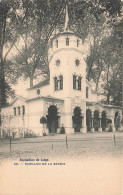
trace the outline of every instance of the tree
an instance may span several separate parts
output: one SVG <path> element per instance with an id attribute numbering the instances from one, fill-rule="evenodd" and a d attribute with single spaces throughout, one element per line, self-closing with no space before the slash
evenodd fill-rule
<path id="1" fill-rule="evenodd" d="M 121 14 L 121 4 L 119 0 L 118 3 L 119 1 L 118 7 L 112 7 L 111 3 L 109 0 L 106 4 L 102 1 L 100 1 L 103 6 L 103 11 L 104 9 L 106 13 L 105 16 L 105 21 L 107 25 L 106 34 L 105 33 L 102 37 L 103 28 L 100 28 L 101 36 L 97 36 L 96 34 L 94 41 L 90 47 L 90 52 L 86 59 L 87 65 L 87 78 L 88 80 L 92 79 L 95 82 L 96 90 L 99 88 L 99 80 L 101 81 L 103 88 L 104 86 L 104 91 L 107 95 L 107 98 L 106 103 L 111 103 L 111 102 L 116 105 L 121 105 L 121 102 L 123 102 L 122 92 L 123 90 L 122 68 L 122 66 L 121 62 L 123 61 L 122 44 L 123 43 L 121 26 L 123 25 L 123 20 Z M 101 39 L 98 38 L 100 37 Z"/>
<path id="2" fill-rule="evenodd" d="M 4 65 L 6 60 L 7 54 L 8 56 L 9 51 L 13 46 L 12 44 L 10 48 L 7 52 L 5 56 L 3 54 L 4 50 L 4 46 L 6 43 L 8 39 L 8 42 L 11 38 L 7 35 L 6 37 L 6 33 L 8 29 L 6 28 L 8 28 L 7 23 L 7 19 L 11 18 L 10 17 L 10 13 L 9 12 L 11 8 L 11 2 L 8 3 L 4 1 L 1 1 L 0 4 L 0 97 L 1 105 L 5 105 L 7 96 L 6 93 L 6 86 L 8 86 L 6 82 L 5 81 L 5 74 Z"/>
<path id="3" fill-rule="evenodd" d="M 19 53 L 18 54 L 15 58 L 15 66 L 18 65 L 19 69 L 19 74 L 17 75 L 21 75 L 26 78 L 24 79 L 29 78 L 30 80 L 30 87 L 33 86 L 33 78 L 36 77 L 37 73 L 42 75 L 46 77 L 47 76 L 49 76 L 48 55 L 48 42 L 50 37 L 58 22 L 61 11 L 63 11 L 64 6 L 63 1 L 59 1 L 59 5 L 58 3 L 56 4 L 57 1 L 55 0 L 52 2 L 40 0 L 38 1 L 32 1 L 26 0 L 24 1 L 23 2 L 23 11 L 24 13 L 27 8 L 27 13 L 23 24 L 23 28 L 19 28 L 19 32 L 23 43 L 22 47 L 20 47 L 16 44 L 15 46 Z M 20 21 L 21 19 L 21 15 L 19 19 Z"/>
<path id="4" fill-rule="evenodd" d="M 7 85 L 9 94 L 10 94 L 10 83 L 15 82 L 22 75 L 25 79 L 30 77 L 30 86 L 33 86 L 33 78 L 40 74 L 47 77 L 48 69 L 48 61 L 47 57 L 48 49 L 48 41 L 54 30 L 63 30 L 65 14 L 63 13 L 67 2 L 68 5 L 69 17 L 69 25 L 70 29 L 79 34 L 83 40 L 88 39 L 90 50 L 86 60 L 87 64 L 87 80 L 93 79 L 96 84 L 96 90 L 98 89 L 99 83 L 103 81 L 106 87 L 105 90 L 109 88 L 109 84 L 112 76 L 116 70 L 116 67 L 121 64 L 121 29 L 120 25 L 122 24 L 121 15 L 121 0 L 97 0 L 99 1 L 91 0 L 86 1 L 62 0 L 17 0 L 3 1 L 0 2 L 0 53 L 1 60 L 0 63 L 0 84 L 1 102 L 4 106 L 6 102 L 7 95 Z M 14 59 L 13 63 L 11 58 L 8 65 L 8 56 L 13 46 L 18 51 L 18 55 Z M 5 55 L 3 51 L 6 46 L 9 48 Z M 117 61 L 117 66 L 112 65 Z M 113 56 L 112 60 L 107 56 Z M 106 44 L 107 41 L 110 45 Z M 22 45 L 19 45 L 21 41 Z M 110 95 L 110 91 L 107 91 Z"/>
<path id="5" fill-rule="evenodd" d="M 6 75 L 7 69 L 4 68 L 6 68 L 8 63 L 8 56 L 14 46 L 14 45 L 18 38 L 18 35 L 15 29 L 16 26 L 18 22 L 17 19 L 17 14 L 18 16 L 17 10 L 19 9 L 21 0 L 11 0 L 7 1 L 1 0 L 0 3 L 0 104 L 1 106 L 6 104 L 6 102 L 8 95 L 13 95 L 13 91 L 11 91 L 11 87 L 7 79 L 8 77 L 7 73 Z M 24 16 L 23 19 L 22 21 L 24 21 Z M 10 66 L 9 69 L 10 71 Z M 11 66 L 12 68 L 12 65 Z"/>
<path id="6" fill-rule="evenodd" d="M 105 64 L 106 64 L 105 68 L 105 72 L 103 76 L 104 85 L 103 86 L 105 90 L 107 93 L 107 103 L 111 102 L 116 105 L 122 105 L 123 99 L 123 94 L 122 96 L 123 88 L 123 80 L 122 76 L 123 68 L 122 70 L 123 52 L 122 46 L 123 40 L 122 35 L 122 31 L 121 27 L 123 23 L 123 19 L 121 18 L 117 23 L 113 24 L 116 25 L 113 29 L 112 33 L 108 40 L 105 41 L 105 51 L 107 51 L 107 53 L 105 56 Z"/>
<path id="7" fill-rule="evenodd" d="M 46 135 L 44 125 L 45 124 L 47 123 L 47 120 L 46 119 L 43 115 L 40 120 L 40 123 L 43 124 L 43 135 Z"/>

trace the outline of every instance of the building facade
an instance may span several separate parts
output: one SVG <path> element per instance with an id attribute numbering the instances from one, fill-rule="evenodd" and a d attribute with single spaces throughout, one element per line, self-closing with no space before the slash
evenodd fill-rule
<path id="1" fill-rule="evenodd" d="M 60 133 L 61 126 L 65 128 L 65 132 L 66 134 L 79 132 L 83 133 L 99 131 L 99 132 L 106 131 L 114 131 L 122 129 L 122 108 L 110 105 L 102 104 L 101 101 L 103 97 L 97 92 L 93 91 L 90 83 L 86 79 L 86 65 L 85 61 L 86 53 L 86 47 L 83 43 L 80 37 L 73 32 L 67 30 L 52 37 L 49 43 L 49 50 L 48 57 L 49 61 L 50 77 L 51 78 L 39 83 L 28 89 L 28 98 L 26 99 L 22 97 L 17 97 L 13 100 L 9 106 L 2 108 L 1 114 L 2 118 L 2 126 L 1 135 L 6 132 L 14 136 L 19 137 L 23 137 L 27 133 L 42 136 L 45 131 L 46 134 L 55 133 Z M 47 121 L 45 125 L 41 124 L 41 117 L 45 117 Z"/>

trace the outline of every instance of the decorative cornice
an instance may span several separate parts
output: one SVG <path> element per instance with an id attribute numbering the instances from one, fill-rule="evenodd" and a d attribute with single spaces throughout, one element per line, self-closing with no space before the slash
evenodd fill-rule
<path id="1" fill-rule="evenodd" d="M 43 96 L 39 96 L 41 97 L 37 97 L 30 99 L 26 100 L 26 102 L 38 100 L 42 99 L 54 101 L 55 100 L 62 102 L 65 101 L 63 99 L 55 98 L 56 97 L 46 96 L 47 97 Z"/>

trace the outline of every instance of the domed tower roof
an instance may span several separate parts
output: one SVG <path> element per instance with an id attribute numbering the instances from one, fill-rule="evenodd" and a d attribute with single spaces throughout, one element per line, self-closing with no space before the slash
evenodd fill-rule
<path id="1" fill-rule="evenodd" d="M 54 39 L 56 39 L 60 36 L 66 36 L 64 35 L 69 36 L 71 35 L 72 36 L 73 35 L 81 39 L 81 36 L 74 32 L 69 29 L 69 24 L 68 26 L 69 20 L 69 18 L 67 4 L 66 7 L 66 13 L 65 20 L 64 31 L 56 33 L 54 36 L 50 37 L 50 41 Z"/>
<path id="2" fill-rule="evenodd" d="M 82 54 L 86 55 L 83 53 L 85 53 L 83 45 L 82 37 L 78 34 L 74 32 L 69 29 L 68 24 L 69 21 L 67 7 L 66 9 L 66 17 L 65 22 L 64 31 L 56 33 L 55 34 L 55 35 L 50 38 L 49 43 L 48 57 L 49 61 L 49 63 L 52 58 L 54 54 L 54 53 L 58 52 L 57 53 L 61 51 L 62 50 L 66 51 L 67 50 L 72 50 L 70 51 L 74 50 L 74 51 L 76 50 Z"/>
<path id="3" fill-rule="evenodd" d="M 61 32 L 60 32 L 56 34 L 50 38 L 50 41 L 54 39 L 56 39 L 61 36 L 72 36 L 73 35 L 79 38 L 80 39 L 82 39 L 80 35 L 70 30 L 66 30 Z"/>

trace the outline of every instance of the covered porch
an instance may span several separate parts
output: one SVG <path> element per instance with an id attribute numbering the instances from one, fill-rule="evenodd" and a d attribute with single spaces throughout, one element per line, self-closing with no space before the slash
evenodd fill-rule
<path id="1" fill-rule="evenodd" d="M 87 102 L 86 107 L 86 124 L 87 132 L 112 132 L 119 131 L 123 130 L 123 126 L 122 121 L 123 123 L 122 114 L 122 108 L 116 106 L 101 104 L 103 103 Z"/>

